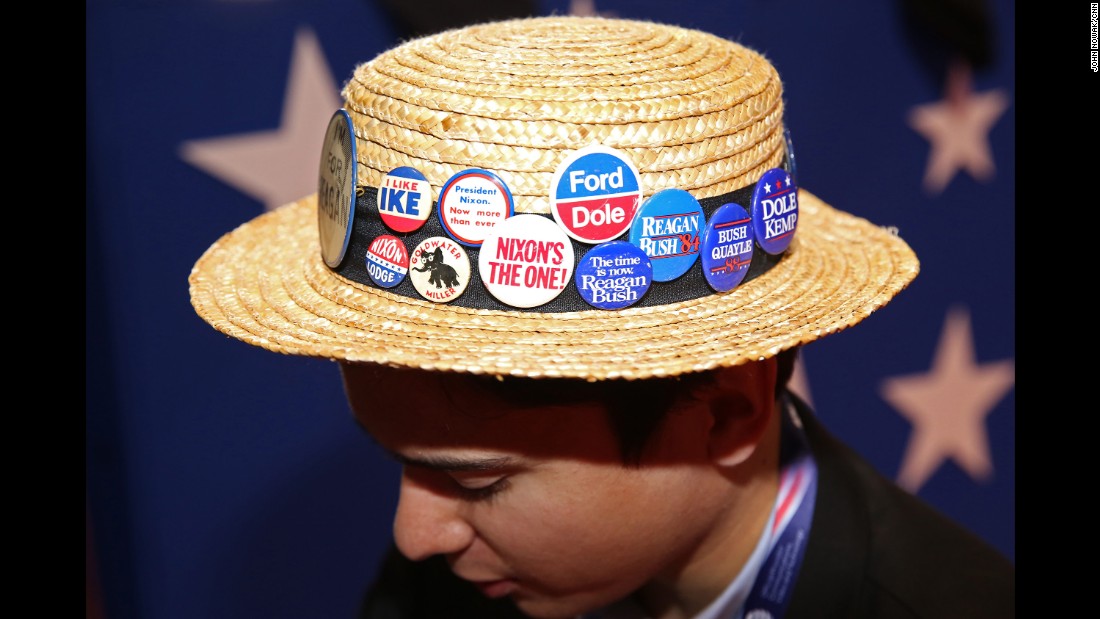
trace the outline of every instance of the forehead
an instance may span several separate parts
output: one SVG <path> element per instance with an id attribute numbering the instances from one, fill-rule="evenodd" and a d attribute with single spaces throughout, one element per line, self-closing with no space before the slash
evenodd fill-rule
<path id="1" fill-rule="evenodd" d="M 397 369 L 369 364 L 343 364 L 341 368 L 349 402 L 358 421 L 386 449 L 396 452 L 412 449 L 453 448 L 514 453 L 536 456 L 584 455 L 588 457 L 614 457 L 617 453 L 617 443 L 598 390 L 565 382 L 505 381 L 459 374 Z"/>

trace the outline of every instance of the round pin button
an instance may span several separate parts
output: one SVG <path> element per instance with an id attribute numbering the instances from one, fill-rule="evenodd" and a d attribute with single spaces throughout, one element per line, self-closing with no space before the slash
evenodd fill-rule
<path id="1" fill-rule="evenodd" d="M 461 245 L 448 237 L 431 237 L 422 241 L 412 252 L 409 259 L 409 277 L 414 287 L 420 295 L 429 300 L 439 303 L 446 303 L 460 296 L 468 286 L 470 275 L 470 264 L 468 256 Z"/>
<path id="2" fill-rule="evenodd" d="M 573 247 L 565 232 L 549 218 L 535 214 L 519 214 L 505 220 L 494 227 L 482 245 L 479 254 L 479 273 L 486 288 L 495 298 L 512 307 L 527 308 L 543 305 L 557 297 L 569 283 L 575 261 Z"/>
<path id="3" fill-rule="evenodd" d="M 797 178 L 797 167 L 790 130 L 785 127 L 784 130 L 784 136 L 787 153 L 787 168 L 791 177 L 791 184 L 797 187 L 798 183 Z"/>
<path id="4" fill-rule="evenodd" d="M 705 225 L 705 216 L 699 203 L 692 195 L 681 189 L 671 188 L 659 191 L 646 200 L 642 205 L 630 228 L 630 242 L 639 247 L 652 261 L 653 279 L 659 282 L 670 281 L 685 273 L 695 261 L 699 253 L 700 235 Z"/>
<path id="5" fill-rule="evenodd" d="M 322 259 L 331 268 L 337 268 L 344 259 L 351 235 L 355 209 L 355 186 L 357 179 L 356 146 L 351 117 L 344 109 L 336 111 L 330 119 L 323 142 L 319 173 L 317 201 L 318 225 Z"/>
<path id="6" fill-rule="evenodd" d="M 648 290 L 653 279 L 653 270 L 651 260 L 639 247 L 624 241 L 613 241 L 591 248 L 576 264 L 575 285 L 582 298 L 591 305 L 600 309 L 616 310 L 631 306 L 643 297 Z"/>
<path id="7" fill-rule="evenodd" d="M 558 166 L 551 183 L 550 203 L 553 217 L 569 236 L 583 243 L 595 244 L 613 239 L 626 232 L 637 212 L 642 196 L 638 172 L 626 153 L 595 144 L 574 152 Z"/>
<path id="8" fill-rule="evenodd" d="M 366 257 L 366 265 L 370 276 L 377 285 L 387 288 L 391 288 L 399 284 L 405 277 L 409 268 L 409 256 L 403 241 L 392 235 L 383 235 L 374 239 L 368 249 Z"/>
<path id="9" fill-rule="evenodd" d="M 754 250 L 754 237 L 750 218 L 744 208 L 735 203 L 727 203 L 715 211 L 707 225 L 702 242 L 701 260 L 704 276 L 709 285 L 718 292 L 723 292 L 733 289 L 741 283 L 747 274 Z"/>
<path id="10" fill-rule="evenodd" d="M 377 205 L 380 217 L 385 224 L 394 231 L 404 233 L 415 231 L 421 227 L 430 215 L 432 207 L 432 192 L 430 184 L 422 173 L 411 167 L 403 166 L 394 169 L 384 176 L 378 190 Z"/>
<path id="11" fill-rule="evenodd" d="M 440 219 L 447 234 L 460 243 L 469 246 L 480 246 L 494 226 L 512 216 L 514 212 L 513 198 L 506 184 L 494 173 L 480 169 L 468 169 L 453 175 L 442 187 L 438 202 Z"/>
<path id="12" fill-rule="evenodd" d="M 792 183 L 790 174 L 781 168 L 772 168 L 764 173 L 756 185 L 752 199 L 752 217 L 756 241 L 765 252 L 775 255 L 783 252 L 788 248 L 796 230 L 798 216 L 797 187 Z"/>

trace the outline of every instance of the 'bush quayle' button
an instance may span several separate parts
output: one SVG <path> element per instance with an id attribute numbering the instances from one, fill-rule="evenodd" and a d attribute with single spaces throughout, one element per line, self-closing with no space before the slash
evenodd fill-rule
<path id="1" fill-rule="evenodd" d="M 351 234 L 355 208 L 356 162 L 356 145 L 350 116 L 344 109 L 336 111 L 330 119 L 324 139 L 320 164 L 317 200 L 319 234 L 322 258 L 330 268 L 337 268 L 344 259 Z"/>
<path id="2" fill-rule="evenodd" d="M 463 247 L 450 238 L 444 237 L 430 237 L 419 244 L 410 255 L 410 266 L 409 277 L 414 287 L 421 296 L 434 302 L 445 303 L 455 299 L 463 293 L 469 283 L 470 271 L 469 259 Z"/>
<path id="3" fill-rule="evenodd" d="M 727 203 L 715 211 L 707 225 L 702 242 L 701 258 L 703 273 L 709 285 L 718 292 L 724 292 L 732 289 L 739 285 L 747 274 L 754 250 L 754 237 L 750 219 L 744 208 L 735 203 Z"/>
<path id="4" fill-rule="evenodd" d="M 543 305 L 557 297 L 565 288 L 570 280 L 574 265 L 574 253 L 572 245 L 564 231 L 548 218 L 537 214 L 519 214 L 507 219 L 495 226 L 480 248 L 479 255 L 479 272 L 486 289 L 501 302 L 514 307 L 527 308 Z"/>
<path id="5" fill-rule="evenodd" d="M 764 173 L 756 185 L 752 199 L 752 220 L 757 243 L 766 252 L 773 255 L 783 253 L 792 241 L 797 225 L 798 214 L 797 187 L 792 183 L 790 174 L 781 168 L 772 168 Z"/>
<path id="6" fill-rule="evenodd" d="M 409 256 L 403 241 L 392 235 L 383 235 L 374 239 L 368 249 L 366 257 L 366 265 L 371 278 L 377 285 L 387 288 L 391 288 L 399 284 L 406 276 L 409 266 Z"/>
<path id="7" fill-rule="evenodd" d="M 377 201 L 378 211 L 383 222 L 394 231 L 405 233 L 414 231 L 420 228 L 430 215 L 432 207 L 432 193 L 430 184 L 422 173 L 412 167 L 402 166 L 392 170 L 383 178 L 379 188 Z"/>
<path id="8" fill-rule="evenodd" d="M 439 216 L 447 234 L 460 243 L 469 246 L 480 246 L 495 225 L 512 216 L 514 209 L 513 198 L 505 183 L 494 173 L 480 169 L 468 169 L 455 174 L 442 187 L 438 202 Z"/>
<path id="9" fill-rule="evenodd" d="M 597 144 L 586 147 L 573 153 L 557 167 L 551 183 L 550 205 L 553 217 L 569 236 L 583 243 L 596 244 L 616 238 L 627 230 L 635 216 L 642 198 L 638 172 L 626 154 Z"/>
<path id="10" fill-rule="evenodd" d="M 576 264 L 575 285 L 582 298 L 591 305 L 600 309 L 616 310 L 632 305 L 642 298 L 648 290 L 653 278 L 652 264 L 649 258 L 639 247 L 624 241 L 613 241 L 596 246 L 588 251 Z"/>
<path id="11" fill-rule="evenodd" d="M 630 242 L 640 248 L 651 260 L 653 268 L 653 280 L 660 282 L 674 280 L 687 271 L 695 261 L 699 252 L 700 235 L 705 225 L 705 216 L 698 201 L 691 194 L 681 189 L 672 188 L 659 191 L 643 203 L 630 229 Z"/>

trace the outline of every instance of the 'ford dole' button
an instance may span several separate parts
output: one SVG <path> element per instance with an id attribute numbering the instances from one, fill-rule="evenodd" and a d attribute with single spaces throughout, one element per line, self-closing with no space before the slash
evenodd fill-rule
<path id="1" fill-rule="evenodd" d="M 586 147 L 573 153 L 558 166 L 550 186 L 550 201 L 552 215 L 569 236 L 583 243 L 594 244 L 610 240 L 622 235 L 629 227 L 638 209 L 642 196 L 638 171 L 625 153 L 596 144 Z"/>

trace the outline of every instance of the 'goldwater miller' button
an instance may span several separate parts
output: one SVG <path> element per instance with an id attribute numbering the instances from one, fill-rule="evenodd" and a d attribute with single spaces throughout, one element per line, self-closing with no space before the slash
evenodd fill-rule
<path id="1" fill-rule="evenodd" d="M 642 198 L 638 172 L 626 154 L 597 144 L 586 147 L 573 153 L 558 166 L 550 186 L 550 201 L 552 215 L 569 236 L 583 243 L 596 244 L 616 238 L 627 230 L 635 216 Z"/>
<path id="2" fill-rule="evenodd" d="M 366 264 L 370 277 L 377 285 L 387 288 L 391 288 L 399 284 L 406 276 L 409 266 L 409 256 L 403 241 L 392 235 L 383 235 L 374 239 L 368 249 L 366 257 Z"/>
<path id="3" fill-rule="evenodd" d="M 723 292 L 733 289 L 741 283 L 747 274 L 754 250 L 754 237 L 750 219 L 744 208 L 735 203 L 726 203 L 713 213 L 704 233 L 702 243 L 701 257 L 703 273 L 709 285 L 718 292 Z"/>
<path id="4" fill-rule="evenodd" d="M 495 226 L 479 250 L 479 272 L 486 289 L 502 303 L 519 308 L 530 308 L 545 304 L 560 295 L 570 281 L 574 264 L 574 253 L 572 244 L 564 231 L 548 218 L 537 214 L 520 214 L 509 218 Z"/>
<path id="5" fill-rule="evenodd" d="M 643 203 L 630 229 L 630 242 L 642 249 L 653 263 L 653 280 L 660 282 L 671 281 L 683 274 L 694 264 L 699 252 L 700 235 L 705 225 L 705 216 L 699 203 L 692 195 L 682 189 L 670 188 L 657 192 Z"/>
<path id="6" fill-rule="evenodd" d="M 438 202 L 439 217 L 447 234 L 460 243 L 469 246 L 480 246 L 491 231 L 493 227 L 513 215 L 514 211 L 513 197 L 505 183 L 494 173 L 481 169 L 468 169 L 453 175 L 441 189 Z"/>
<path id="7" fill-rule="evenodd" d="M 403 166 L 394 169 L 384 176 L 378 190 L 377 206 L 382 221 L 391 229 L 397 232 L 406 233 L 419 229 L 429 217 L 432 207 L 432 192 L 430 184 L 422 173 L 411 167 Z"/>
<path id="8" fill-rule="evenodd" d="M 462 246 L 448 237 L 430 237 L 419 244 L 410 255 L 410 266 L 409 277 L 414 287 L 420 295 L 429 300 L 439 303 L 446 303 L 460 296 L 468 286 L 470 275 L 470 264 L 468 256 Z"/>
<path id="9" fill-rule="evenodd" d="M 798 214 L 797 188 L 791 180 L 791 175 L 781 168 L 772 168 L 765 172 L 757 183 L 752 196 L 752 220 L 757 243 L 766 252 L 773 255 L 782 253 L 788 248 L 792 240 L 797 226 Z"/>
<path id="10" fill-rule="evenodd" d="M 591 248 L 577 263 L 575 278 L 576 288 L 583 299 L 595 308 L 612 310 L 621 309 L 634 304 L 644 296 L 652 282 L 652 265 L 650 259 L 639 247 L 624 241 L 613 241 Z"/>

